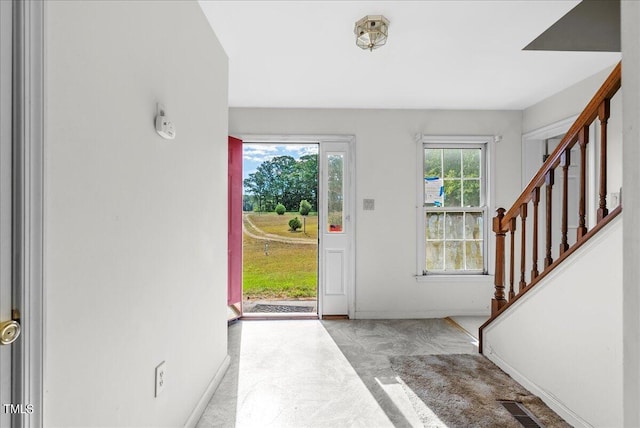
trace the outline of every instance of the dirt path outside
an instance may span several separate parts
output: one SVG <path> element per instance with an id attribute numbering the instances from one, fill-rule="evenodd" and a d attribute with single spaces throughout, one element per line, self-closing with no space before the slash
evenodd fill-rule
<path id="1" fill-rule="evenodd" d="M 243 233 L 254 239 L 268 241 L 272 241 L 293 244 L 317 245 L 316 241 L 312 239 L 298 238 L 287 238 L 280 236 L 272 234 L 266 233 L 257 227 L 249 218 L 248 214 L 243 214 Z M 249 229 L 253 229 L 256 233 L 254 233 Z"/>

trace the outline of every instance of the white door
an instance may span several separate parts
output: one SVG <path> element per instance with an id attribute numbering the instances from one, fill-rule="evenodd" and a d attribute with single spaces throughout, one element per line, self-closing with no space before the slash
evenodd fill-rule
<path id="1" fill-rule="evenodd" d="M 321 174 L 320 187 L 321 193 L 320 202 L 321 212 L 319 229 L 320 235 L 320 268 L 319 277 L 320 287 L 319 316 L 336 315 L 347 315 L 353 318 L 354 304 L 354 267 L 353 240 L 354 236 L 353 209 L 353 178 L 354 161 L 350 143 L 346 141 L 321 141 L 320 146 L 320 170 Z"/>

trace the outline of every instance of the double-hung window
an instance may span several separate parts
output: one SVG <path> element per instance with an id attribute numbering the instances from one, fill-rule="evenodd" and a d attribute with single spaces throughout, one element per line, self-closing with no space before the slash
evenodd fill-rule
<path id="1" fill-rule="evenodd" d="M 422 149 L 423 164 L 421 178 L 422 229 L 424 230 L 418 263 L 423 275 L 436 274 L 483 274 L 487 272 L 486 251 L 487 200 L 486 157 L 487 143 L 478 141 L 462 142 L 434 142 L 423 142 Z"/>

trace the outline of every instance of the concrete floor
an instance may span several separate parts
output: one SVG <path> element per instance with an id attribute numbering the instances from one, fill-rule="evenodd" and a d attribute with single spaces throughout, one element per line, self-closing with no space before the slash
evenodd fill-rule
<path id="1" fill-rule="evenodd" d="M 352 427 L 421 426 L 420 421 L 390 366 L 389 356 L 462 353 L 477 353 L 476 341 L 458 327 L 442 319 L 427 320 L 261 321 L 241 321 L 229 326 L 229 350 L 231 365 L 198 424 L 197 428 L 220 427 Z"/>

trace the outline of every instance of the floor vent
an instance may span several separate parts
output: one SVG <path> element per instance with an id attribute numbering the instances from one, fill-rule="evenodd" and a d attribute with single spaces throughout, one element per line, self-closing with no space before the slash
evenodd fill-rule
<path id="1" fill-rule="evenodd" d="M 507 400 L 498 400 L 512 416 L 525 427 L 530 428 L 544 428 L 544 426 L 537 420 L 533 414 L 523 406 L 523 404 L 515 401 Z"/>

